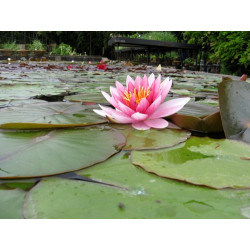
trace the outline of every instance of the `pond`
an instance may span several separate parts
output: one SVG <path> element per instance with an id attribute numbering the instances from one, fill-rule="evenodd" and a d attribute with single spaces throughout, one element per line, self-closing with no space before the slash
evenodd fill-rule
<path id="1" fill-rule="evenodd" d="M 58 62 L 14 62 L 10 64 L 2 61 L 0 68 L 0 218 L 177 218 L 250 218 L 250 149 L 246 129 L 234 140 L 225 139 L 225 135 L 229 137 L 231 127 L 225 129 L 225 119 L 219 108 L 218 86 L 222 76 L 190 71 L 185 72 L 171 68 L 162 68 L 160 73 L 163 79 L 169 77 L 174 81 L 166 100 L 182 97 L 190 97 L 190 101 L 181 110 L 167 118 L 169 126 L 163 129 L 136 130 L 129 124 L 117 124 L 95 113 L 92 109 L 99 109 L 98 105 L 111 106 L 100 92 L 110 92 L 110 86 L 115 87 L 116 80 L 125 85 L 127 74 L 135 79 L 137 75 L 159 74 L 156 67 L 141 65 L 134 66 L 124 63 L 110 63 L 106 69 L 100 69 L 94 64 Z M 220 101 L 221 110 L 225 105 Z M 237 83 L 238 77 L 232 77 Z M 247 111 L 242 107 L 243 113 Z"/>

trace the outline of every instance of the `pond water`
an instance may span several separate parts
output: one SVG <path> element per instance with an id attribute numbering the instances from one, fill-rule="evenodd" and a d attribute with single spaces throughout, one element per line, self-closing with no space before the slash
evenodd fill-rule
<path id="1" fill-rule="evenodd" d="M 178 113 L 166 118 L 170 123 L 169 128 L 159 130 L 155 129 L 144 131 L 135 130 L 131 125 L 112 124 L 106 119 L 94 113 L 93 109 L 98 108 L 98 104 L 109 105 L 100 91 L 109 92 L 110 86 L 115 86 L 115 80 L 125 84 L 127 75 L 133 77 L 160 73 L 154 67 L 142 65 L 132 66 L 120 63 L 109 64 L 107 70 L 98 70 L 95 64 L 71 63 L 72 67 L 67 67 L 70 63 L 62 62 L 14 62 L 10 65 L 4 62 L 0 64 L 0 218 L 249 218 L 250 194 L 250 147 L 247 143 L 225 139 L 219 111 L 218 86 L 222 76 L 197 72 L 184 72 L 162 67 L 162 78 L 170 77 L 174 82 L 167 99 L 190 96 L 190 102 Z"/>

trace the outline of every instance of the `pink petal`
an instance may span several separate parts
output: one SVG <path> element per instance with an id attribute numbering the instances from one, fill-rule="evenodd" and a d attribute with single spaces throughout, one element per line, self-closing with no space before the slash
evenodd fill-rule
<path id="1" fill-rule="evenodd" d="M 140 87 L 141 83 L 142 80 L 140 76 L 137 76 L 135 80 L 134 87 L 135 85 L 136 90 L 139 90 L 139 85 Z"/>
<path id="2" fill-rule="evenodd" d="M 155 80 L 155 75 L 153 73 L 149 76 L 148 81 L 149 86 L 150 88 L 152 84 Z"/>
<path id="3" fill-rule="evenodd" d="M 161 85 L 162 93 L 161 91 L 162 102 L 163 102 L 168 94 L 170 89 L 172 85 L 172 80 L 169 81 L 169 78 L 168 78 L 164 80 Z"/>
<path id="4" fill-rule="evenodd" d="M 145 74 L 141 82 L 141 87 L 145 88 L 144 89 L 148 88 L 148 79 L 146 75 Z"/>
<path id="5" fill-rule="evenodd" d="M 118 92 L 119 96 L 122 96 L 124 94 L 125 90 L 125 88 L 120 82 L 116 81 L 116 86 L 117 94 Z"/>
<path id="6" fill-rule="evenodd" d="M 173 129 L 182 129 L 179 127 L 173 123 L 168 121 L 168 128 Z"/>
<path id="7" fill-rule="evenodd" d="M 155 82 L 153 92 L 154 92 L 153 99 L 154 100 L 156 100 L 160 94 L 160 89 L 161 91 L 160 87 L 161 83 L 161 75 L 159 75 L 155 81 L 154 84 Z"/>
<path id="8" fill-rule="evenodd" d="M 150 104 L 151 104 L 153 100 L 154 92 L 152 91 L 150 91 L 150 93 L 148 97 L 147 98 L 147 99 L 149 103 Z"/>
<path id="9" fill-rule="evenodd" d="M 155 112 L 151 115 L 150 114 L 150 119 L 152 119 L 169 116 L 177 112 L 181 109 L 183 108 L 183 106 L 191 99 L 188 97 L 186 98 L 179 98 L 167 101 L 161 104 Z"/>
<path id="10" fill-rule="evenodd" d="M 131 123 L 136 121 L 125 114 L 119 111 L 115 110 L 111 108 L 106 107 L 101 105 L 99 105 L 101 109 L 105 112 L 106 112 L 107 115 L 112 116 L 110 117 L 114 119 L 119 123 Z"/>
<path id="11" fill-rule="evenodd" d="M 99 115 L 104 116 L 102 117 L 106 117 L 106 115 L 107 115 L 105 111 L 101 110 L 99 110 L 93 109 L 93 111 Z"/>
<path id="12" fill-rule="evenodd" d="M 117 102 L 114 98 L 109 96 L 106 92 L 102 91 L 101 92 L 107 101 L 116 108 L 118 108 L 119 107 Z"/>
<path id="13" fill-rule="evenodd" d="M 126 85 L 128 86 L 129 83 L 132 83 L 134 86 L 134 80 L 128 75 L 126 79 Z"/>
<path id="14" fill-rule="evenodd" d="M 119 101 L 118 102 L 119 108 L 118 109 L 129 116 L 130 116 L 135 113 L 135 111 L 127 106 L 128 105 L 125 105 Z"/>
<path id="15" fill-rule="evenodd" d="M 149 106 L 149 103 L 147 99 L 145 98 L 143 98 L 140 102 L 136 108 L 136 111 L 141 113 L 145 113 Z"/>
<path id="16" fill-rule="evenodd" d="M 143 122 L 147 125 L 154 128 L 160 128 L 158 129 L 165 128 L 168 126 L 168 122 L 166 120 L 159 118 L 158 119 L 146 120 Z"/>
<path id="17" fill-rule="evenodd" d="M 149 116 L 146 114 L 144 114 L 137 112 L 135 113 L 130 117 L 133 118 L 135 120 L 140 121 L 144 120 Z"/>
<path id="18" fill-rule="evenodd" d="M 132 125 L 135 129 L 142 130 L 147 130 L 151 128 L 143 122 L 139 122 L 137 123 L 132 123 Z"/>
<path id="19" fill-rule="evenodd" d="M 133 93 L 134 93 L 134 88 L 135 88 L 133 84 L 130 82 L 129 82 L 127 87 L 127 91 Z"/>
<path id="20" fill-rule="evenodd" d="M 135 112 L 136 110 L 136 108 L 137 106 L 134 94 L 132 94 L 132 96 L 130 100 L 130 105 L 129 103 L 130 108 L 134 110 Z"/>
<path id="21" fill-rule="evenodd" d="M 146 114 L 150 115 L 149 116 L 153 113 L 154 113 L 157 108 L 158 108 L 161 103 L 161 96 L 159 96 L 149 107 L 146 112 Z"/>
<path id="22" fill-rule="evenodd" d="M 124 101 L 122 97 L 122 96 L 119 95 L 116 89 L 117 88 L 115 88 L 111 86 L 110 89 L 110 93 L 111 91 L 112 96 L 117 103 L 119 102 L 117 101 L 119 101 L 123 103 L 124 103 Z"/>

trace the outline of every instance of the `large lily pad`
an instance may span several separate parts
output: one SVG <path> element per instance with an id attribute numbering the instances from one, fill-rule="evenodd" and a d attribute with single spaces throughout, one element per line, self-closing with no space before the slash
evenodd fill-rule
<path id="1" fill-rule="evenodd" d="M 171 116 L 170 117 L 171 120 L 178 126 L 185 129 L 191 130 L 208 133 L 222 132 L 223 130 L 219 110 L 218 108 L 191 102 L 191 103 L 186 104 L 179 112 Z"/>
<path id="2" fill-rule="evenodd" d="M 24 200 L 24 199 L 26 192 L 25 192 L 22 190 L 17 189 L 11 190 L 1 190 L 1 187 L 0 189 L 0 219 L 19 219 L 23 218 L 22 211 Z"/>
<path id="3" fill-rule="evenodd" d="M 173 148 L 154 151 L 147 151 L 143 152 L 135 151 L 132 152 L 132 162 L 137 165 L 140 166 L 147 171 L 158 175 L 164 177 L 183 181 L 198 185 L 202 185 L 219 189 L 228 187 L 237 188 L 250 188 L 250 163 L 249 159 L 250 153 L 250 145 L 240 142 L 227 140 L 223 139 L 219 140 L 211 139 L 207 138 L 191 137 L 187 142 Z"/>
<path id="4" fill-rule="evenodd" d="M 170 147 L 185 141 L 191 136 L 190 132 L 184 130 L 174 129 L 160 129 L 162 130 L 153 129 L 142 131 L 134 129 L 131 125 L 125 125 L 115 124 L 111 126 L 113 127 L 120 131 L 126 138 L 127 139 L 126 144 L 123 149 L 126 150 L 136 150 L 153 149 L 157 149 L 161 148 Z"/>
<path id="5" fill-rule="evenodd" d="M 45 86 L 38 84 L 0 84 L 0 100 L 9 100 L 7 101 L 13 100 L 26 99 L 34 97 L 40 95 L 52 95 L 65 94 L 67 90 L 62 87 L 56 87 L 51 84 L 51 85 L 45 87 Z"/>
<path id="6" fill-rule="evenodd" d="M 4 108 L 0 110 L 0 128 L 5 129 L 31 129 L 54 128 L 72 127 L 81 126 L 85 126 L 104 123 L 107 121 L 93 112 L 94 106 L 86 106 L 79 104 L 75 104 L 59 102 L 54 102 L 52 103 L 40 103 L 29 105 L 25 105 L 21 106 Z"/>
<path id="7" fill-rule="evenodd" d="M 243 140 L 250 143 L 250 108 L 249 110 L 250 104 L 250 83 L 241 81 L 225 80 L 220 83 L 218 88 L 220 109 L 221 111 L 221 117 L 224 130 L 226 137 L 230 138 Z"/>
<path id="8" fill-rule="evenodd" d="M 83 168 L 105 160 L 112 155 L 118 152 L 125 143 L 125 138 L 118 132 L 113 129 L 106 127 L 89 127 L 84 129 L 59 130 L 38 132 L 4 132 L 0 133 L 0 178 L 14 178 L 38 176 L 44 176 L 57 174 Z"/>
<path id="9" fill-rule="evenodd" d="M 49 178 L 45 179 L 29 192 L 26 198 L 24 209 L 24 214 L 26 218 L 245 218 L 241 213 L 241 208 L 249 206 L 250 202 L 249 196 L 250 190 L 215 190 L 204 187 L 196 186 L 163 178 L 150 174 L 131 164 L 127 153 L 122 152 L 104 162 L 78 172 L 80 174 L 93 179 L 107 183 L 106 185 L 78 181 Z"/>

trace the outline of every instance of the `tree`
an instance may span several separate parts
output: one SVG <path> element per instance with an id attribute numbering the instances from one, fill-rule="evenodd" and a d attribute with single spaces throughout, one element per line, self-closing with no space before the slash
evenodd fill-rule
<path id="1" fill-rule="evenodd" d="M 184 32 L 184 36 L 188 41 L 188 43 L 192 43 L 203 46 L 202 47 L 205 52 L 204 56 L 205 61 L 209 60 L 212 62 L 221 62 L 223 70 L 225 71 L 221 73 L 228 72 L 240 74 L 249 72 L 250 60 L 250 32 L 232 31 L 206 31 L 198 32 L 192 31 L 188 31 Z"/>

